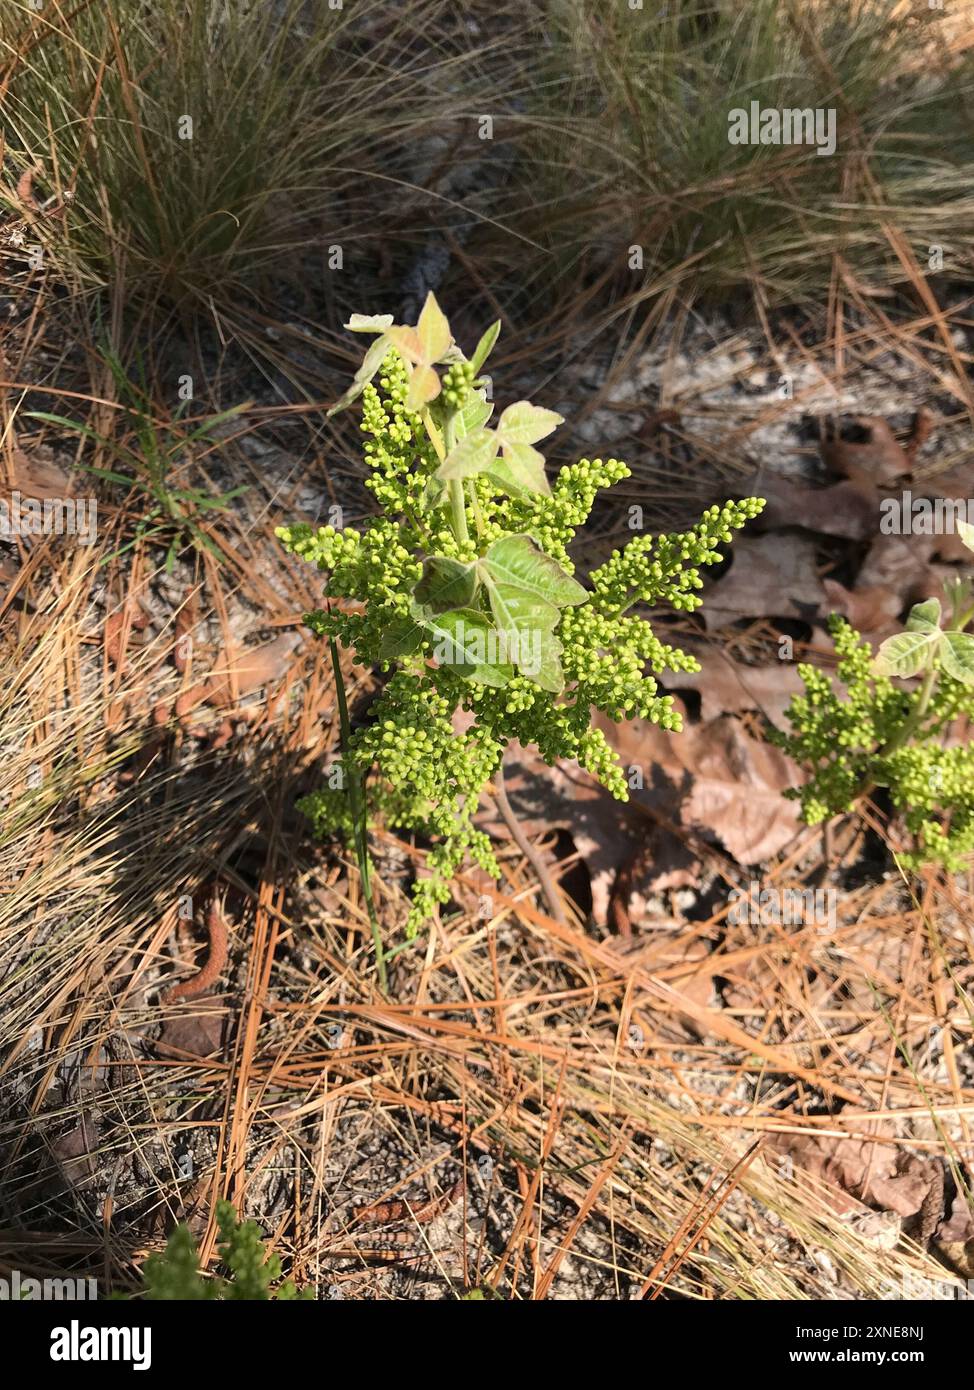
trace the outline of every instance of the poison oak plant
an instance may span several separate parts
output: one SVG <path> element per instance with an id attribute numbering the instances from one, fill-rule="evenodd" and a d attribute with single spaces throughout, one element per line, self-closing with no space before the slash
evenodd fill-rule
<path id="1" fill-rule="evenodd" d="M 937 861 L 952 870 L 960 869 L 974 847 L 974 744 L 948 738 L 960 721 L 974 719 L 974 634 L 965 630 L 974 618 L 971 579 L 959 577 L 946 590 L 946 615 L 935 597 L 913 607 L 904 632 L 886 639 L 873 659 L 869 645 L 847 622 L 835 616 L 830 623 L 839 660 L 837 672 L 844 696 L 826 675 L 805 664 L 799 668 L 807 693 L 793 700 L 787 712 L 792 732 L 773 731 L 770 738 L 810 771 L 810 781 L 787 794 L 800 799 L 804 821 L 812 825 L 852 808 L 858 799 L 877 787 L 885 787 L 914 839 L 914 847 L 900 858 L 907 869 Z M 974 552 L 974 526 L 957 523 L 965 544 Z M 893 682 L 921 677 L 913 690 Z"/>
<path id="2" fill-rule="evenodd" d="M 681 723 L 669 697 L 660 695 L 652 672 L 699 669 L 693 658 L 660 640 L 634 607 L 665 602 L 689 612 L 700 604 L 698 567 L 719 561 L 718 546 L 764 506 L 758 498 L 711 507 L 687 533 L 637 537 L 580 583 L 567 548 L 589 515 L 597 492 L 630 475 L 620 460 L 586 460 L 564 467 L 550 486 L 538 446 L 562 422 L 558 414 L 520 399 L 495 412 L 485 367 L 500 325 L 487 330 L 469 359 L 461 352 L 434 297 L 429 294 L 416 327 L 395 325 L 390 317 L 353 316 L 348 328 L 374 337 L 351 387 L 334 410 L 362 396 L 368 484 L 383 510 L 360 531 L 297 525 L 278 529 L 286 547 L 328 573 L 327 595 L 363 606 L 360 612 L 336 605 L 307 615 L 310 627 L 331 642 L 343 729 L 344 783 L 311 793 L 301 804 L 319 832 L 354 831 L 368 899 L 364 782 L 371 773 L 367 809 L 394 826 L 435 838 L 426 876 L 418 879 L 406 931 L 412 937 L 437 905 L 449 900 L 451 878 L 467 854 L 494 877 L 499 873 L 489 840 L 471 824 L 482 789 L 499 771 L 508 740 L 537 745 L 545 762 L 573 758 L 622 801 L 628 797 L 627 780 L 602 732 L 590 725 L 593 705 L 617 721 L 637 715 L 676 731 Z M 350 735 L 338 667 L 337 641 L 355 649 L 358 662 L 391 672 L 366 727 Z M 466 715 L 462 733 L 452 717 Z"/>

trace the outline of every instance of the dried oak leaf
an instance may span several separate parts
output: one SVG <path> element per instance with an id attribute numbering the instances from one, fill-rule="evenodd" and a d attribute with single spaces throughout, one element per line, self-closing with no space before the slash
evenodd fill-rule
<path id="1" fill-rule="evenodd" d="M 0 484 L 0 492 L 8 499 L 11 491 L 19 491 L 22 497 L 43 500 L 64 498 L 72 495 L 76 480 L 56 462 L 54 454 L 47 446 L 38 444 L 32 447 L 29 454 L 15 443 L 10 457 L 9 486 Z"/>
<path id="2" fill-rule="evenodd" d="M 681 803 L 681 816 L 684 826 L 711 831 L 741 864 L 752 864 L 772 858 L 795 836 L 800 822 L 797 804 L 783 797 L 782 792 L 802 780 L 798 768 L 779 750 L 748 735 L 734 718 L 727 716 L 693 728 L 685 764 L 690 774 L 690 790 Z"/>
<path id="3" fill-rule="evenodd" d="M 745 492 L 765 498 L 766 507 L 752 525 L 754 532 L 774 531 L 790 527 L 796 527 L 822 534 L 854 540 L 863 540 L 875 533 L 878 503 L 873 489 L 864 490 L 848 480 L 817 489 L 776 475 L 767 476 L 761 469 Z"/>
<path id="4" fill-rule="evenodd" d="M 793 534 L 768 534 L 760 537 L 742 537 L 734 542 L 730 570 L 710 586 L 702 611 L 708 631 L 715 631 L 742 618 L 767 617 L 792 618 L 810 621 L 822 612 L 824 591 L 816 571 L 814 542 Z"/>
<path id="5" fill-rule="evenodd" d="M 942 1180 L 942 1167 L 937 1160 L 924 1160 L 868 1138 L 797 1135 L 780 1135 L 773 1138 L 774 1147 L 814 1176 L 825 1181 L 834 1189 L 832 1204 L 839 1214 L 855 1211 L 863 1203 L 897 1213 L 900 1217 L 912 1217 L 920 1213 L 929 1194 Z"/>
<path id="6" fill-rule="evenodd" d="M 215 1001 L 204 1000 L 200 1003 L 204 1012 L 173 1016 L 166 1019 L 154 1048 L 162 1056 L 181 1057 L 187 1054 L 199 1058 L 205 1058 L 221 1051 L 229 1012 Z"/>
<path id="7" fill-rule="evenodd" d="M 665 677 L 663 683 L 669 691 L 696 690 L 701 696 L 701 718 L 705 722 L 721 716 L 753 710 L 762 714 L 778 727 L 788 727 L 783 713 L 794 696 L 803 693 L 804 687 L 795 664 L 783 661 L 764 666 L 751 666 L 738 663 L 723 650 L 715 645 L 703 646 L 681 638 L 681 646 L 699 659 L 702 670 L 695 673 L 678 672 Z"/>
<path id="8" fill-rule="evenodd" d="M 899 443 L 886 420 L 877 416 L 860 415 L 844 418 L 838 422 L 829 422 L 830 433 L 820 446 L 821 458 L 832 471 L 847 478 L 860 487 L 866 489 L 887 484 L 910 472 L 913 466 L 913 456 L 918 445 L 918 425 L 914 424 L 914 432 L 907 449 Z"/>
<path id="9" fill-rule="evenodd" d="M 301 636 L 294 632 L 287 632 L 272 641 L 255 648 L 243 650 L 231 659 L 223 652 L 212 675 L 180 694 L 175 702 L 174 711 L 177 718 L 184 719 L 201 704 L 206 703 L 217 708 L 224 708 L 233 704 L 236 697 L 249 695 L 263 686 L 272 684 L 284 676 L 290 664 L 291 655 Z M 166 723 L 171 707 L 164 702 L 156 707 L 155 718 L 157 723 Z"/>
<path id="10" fill-rule="evenodd" d="M 623 766 L 643 769 L 644 786 L 630 794 L 690 830 L 709 832 L 742 864 L 752 864 L 773 857 L 794 837 L 799 825 L 797 805 L 781 793 L 802 780 L 800 769 L 781 751 L 749 735 L 731 715 L 700 724 L 686 724 L 681 733 L 670 734 L 648 721 L 634 720 L 617 725 L 598 713 L 594 719 L 618 754 Z"/>
<path id="11" fill-rule="evenodd" d="M 903 598 L 886 584 L 858 585 L 851 591 L 834 579 L 824 579 L 823 583 L 830 611 L 846 618 L 850 624 L 860 632 L 880 641 L 891 632 L 899 629 L 899 616 L 903 607 Z"/>

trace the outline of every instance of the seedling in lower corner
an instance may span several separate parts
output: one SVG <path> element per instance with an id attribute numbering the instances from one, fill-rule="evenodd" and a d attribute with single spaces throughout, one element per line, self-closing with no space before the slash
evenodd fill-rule
<path id="1" fill-rule="evenodd" d="M 617 721 L 639 716 L 676 731 L 681 723 L 670 697 L 660 695 L 653 672 L 699 669 L 693 658 L 660 640 L 636 607 L 664 603 L 688 612 L 700 605 L 698 567 L 720 561 L 719 547 L 764 506 L 757 498 L 710 507 L 696 526 L 683 533 L 636 537 L 588 574 L 577 575 L 568 549 L 589 516 L 597 493 L 631 475 L 619 459 L 585 460 L 563 467 L 550 484 L 538 446 L 563 422 L 555 411 L 518 399 L 495 411 L 484 367 L 497 339 L 499 324 L 487 330 L 468 359 L 461 350 L 431 293 L 415 326 L 394 325 L 391 316 L 354 316 L 347 327 L 375 338 L 338 410 L 362 395 L 368 485 L 382 509 L 361 530 L 288 526 L 277 531 L 286 547 L 327 573 L 328 607 L 307 615 L 310 627 L 330 642 L 342 728 L 344 787 L 322 787 L 301 803 L 321 835 L 344 831 L 354 834 L 382 983 L 385 979 L 381 936 L 371 903 L 366 832 L 369 818 L 434 841 L 416 884 L 405 930 L 408 938 L 451 896 L 451 881 L 467 855 L 495 879 L 500 873 L 488 837 L 472 825 L 481 794 L 492 779 L 499 804 L 505 805 L 502 762 L 509 740 L 536 745 L 544 761 L 575 760 L 622 801 L 629 797 L 626 777 L 602 732 L 591 725 L 593 706 Z M 351 733 L 339 667 L 339 643 L 355 651 L 356 661 L 388 675 L 366 727 Z"/>
<path id="2" fill-rule="evenodd" d="M 150 1256 L 143 1267 L 144 1297 L 150 1301 L 286 1301 L 315 1299 L 314 1289 L 309 1286 L 299 1291 L 291 1280 L 281 1281 L 281 1261 L 277 1255 L 268 1253 L 259 1226 L 253 1221 L 240 1222 L 231 1203 L 224 1200 L 217 1203 L 216 1212 L 220 1238 L 218 1249 L 221 1261 L 228 1271 L 228 1276 L 205 1277 L 200 1268 L 197 1244 L 187 1225 L 180 1223 L 173 1229 L 164 1252 Z"/>

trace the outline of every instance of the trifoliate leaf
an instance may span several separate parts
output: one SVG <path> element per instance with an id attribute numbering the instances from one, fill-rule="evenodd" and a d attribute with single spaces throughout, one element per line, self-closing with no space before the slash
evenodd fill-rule
<path id="1" fill-rule="evenodd" d="M 959 519 L 956 524 L 957 533 L 965 546 L 974 553 L 974 525 Z"/>
<path id="2" fill-rule="evenodd" d="M 423 623 L 433 640 L 433 655 L 439 664 L 456 670 L 468 679 L 493 687 L 503 687 L 514 676 L 513 666 L 507 658 L 507 647 L 504 637 L 496 631 L 485 614 L 469 608 L 463 608 L 436 615 L 427 612 Z"/>
<path id="3" fill-rule="evenodd" d="M 478 427 L 458 442 L 438 469 L 435 476 L 441 481 L 445 482 L 472 477 L 484 472 L 496 455 L 498 444 L 496 435 L 488 429 Z"/>
<path id="4" fill-rule="evenodd" d="M 912 607 L 905 626 L 908 631 L 930 634 L 939 628 L 941 617 L 941 605 L 939 599 L 933 597 Z"/>
<path id="5" fill-rule="evenodd" d="M 928 632 L 913 631 L 901 633 L 889 638 L 882 643 L 873 662 L 873 670 L 877 675 L 908 678 L 930 668 L 941 636 L 939 629 L 934 628 Z"/>
<path id="6" fill-rule="evenodd" d="M 951 631 L 943 634 L 943 640 L 939 650 L 939 655 L 943 668 L 955 679 L 967 684 L 974 685 L 974 635 L 965 632 Z"/>
<path id="7" fill-rule="evenodd" d="M 585 601 L 588 592 L 550 556 L 541 551 L 529 535 L 513 535 L 504 537 L 492 543 L 480 565 L 482 572 L 487 573 L 495 583 L 514 586 L 557 607 L 576 605 Z"/>
<path id="8" fill-rule="evenodd" d="M 388 336 L 409 367 L 409 385 L 405 402 L 407 410 L 418 411 L 440 394 L 441 384 L 432 364 L 439 362 L 447 351 L 452 341 L 449 325 L 431 290 L 427 297 L 415 328 L 396 326 L 389 329 Z"/>
<path id="9" fill-rule="evenodd" d="M 503 457 L 488 470 L 491 479 L 514 496 L 537 495 L 550 495 L 550 487 L 544 472 L 544 456 L 531 446 L 552 432 L 562 421 L 562 417 L 555 412 L 535 406 L 523 399 L 504 409 L 496 428 L 496 434 Z"/>
<path id="10" fill-rule="evenodd" d="M 424 561 L 423 575 L 412 593 L 416 602 L 436 613 L 442 613 L 452 609 L 466 608 L 472 603 L 478 586 L 478 580 L 475 567 L 449 557 L 433 556 Z"/>
<path id="11" fill-rule="evenodd" d="M 502 322 L 498 320 L 482 335 L 470 360 L 473 368 L 473 375 L 476 377 L 493 348 L 498 338 Z"/>

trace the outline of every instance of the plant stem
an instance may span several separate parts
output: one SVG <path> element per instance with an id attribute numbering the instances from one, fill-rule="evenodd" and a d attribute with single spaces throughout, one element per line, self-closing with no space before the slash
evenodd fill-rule
<path id="1" fill-rule="evenodd" d="M 496 804 L 517 845 L 535 870 L 553 919 L 563 926 L 569 925 L 556 885 L 544 861 L 521 827 L 507 797 L 504 775 L 503 761 L 494 772 L 493 783 Z"/>
<path id="2" fill-rule="evenodd" d="M 468 539 L 468 530 L 466 518 L 463 484 L 462 479 L 452 479 L 448 485 L 452 524 L 457 540 L 464 544 Z M 446 416 L 444 423 L 444 449 L 447 457 L 455 446 L 455 433 L 454 412 L 450 411 Z"/>
<path id="3" fill-rule="evenodd" d="M 350 745 L 350 724 L 345 690 L 340 665 L 340 658 L 337 641 L 332 637 L 329 641 L 340 721 L 340 730 L 343 767 L 348 780 L 349 798 L 352 812 L 354 845 L 363 892 L 371 927 L 375 951 L 377 973 L 381 993 L 387 994 L 387 973 L 380 928 L 376 914 L 371 884 L 371 868 L 368 850 L 366 802 L 362 778 L 352 759 Z"/>

